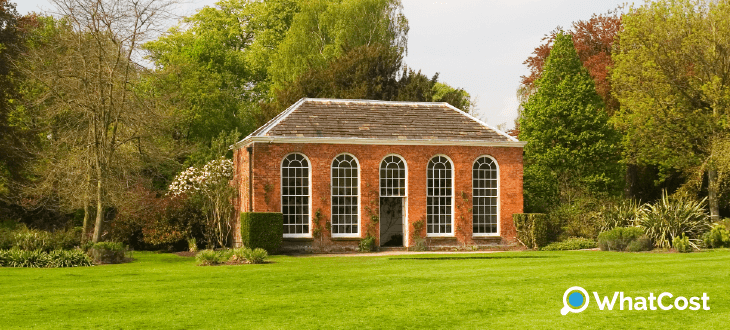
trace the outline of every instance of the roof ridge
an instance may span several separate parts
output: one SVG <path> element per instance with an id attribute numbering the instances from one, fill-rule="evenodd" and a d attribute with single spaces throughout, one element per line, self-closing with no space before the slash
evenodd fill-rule
<path id="1" fill-rule="evenodd" d="M 449 104 L 446 102 L 438 102 L 404 101 L 395 101 L 381 100 L 359 99 L 344 99 L 322 98 L 303 98 L 307 101 L 324 102 L 344 103 L 348 102 L 363 103 L 374 103 L 397 104 L 406 104 L 429 105 L 438 105 Z"/>

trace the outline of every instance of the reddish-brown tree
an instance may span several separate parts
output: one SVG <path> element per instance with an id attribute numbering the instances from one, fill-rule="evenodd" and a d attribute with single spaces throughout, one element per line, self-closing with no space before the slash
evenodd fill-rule
<path id="1" fill-rule="evenodd" d="M 584 66 L 589 72 L 595 83 L 597 93 L 605 100 L 607 114 L 612 115 L 619 107 L 618 101 L 612 96 L 610 83 L 608 79 L 609 69 L 612 65 L 611 54 L 614 41 L 621 27 L 621 17 L 618 10 L 599 15 L 594 14 L 589 20 L 582 20 L 573 23 L 572 30 L 566 32 L 571 35 L 578 55 Z M 531 56 L 524 62 L 530 70 L 530 75 L 522 76 L 520 93 L 523 98 L 529 96 L 534 90 L 534 83 L 541 75 L 545 61 L 551 51 L 555 35 L 562 30 L 560 26 L 542 39 L 542 44 L 535 48 Z"/>

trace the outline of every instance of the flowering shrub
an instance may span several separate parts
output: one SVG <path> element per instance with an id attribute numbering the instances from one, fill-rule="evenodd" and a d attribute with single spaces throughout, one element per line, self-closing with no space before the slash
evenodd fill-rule
<path id="1" fill-rule="evenodd" d="M 213 190 L 222 184 L 227 185 L 229 181 L 233 178 L 233 164 L 232 160 L 222 159 L 211 161 L 201 168 L 194 167 L 190 167 L 179 174 L 175 178 L 168 188 L 168 194 L 175 196 L 186 195 L 191 195 L 203 192 Z"/>
<path id="2" fill-rule="evenodd" d="M 225 247 L 232 228 L 232 220 L 233 208 L 231 201 L 235 195 L 235 190 L 229 183 L 233 177 L 233 161 L 222 158 L 209 162 L 201 168 L 191 167 L 177 175 L 169 187 L 168 195 L 175 197 L 183 196 L 200 200 L 204 214 L 206 218 L 205 234 L 208 247 L 212 248 L 216 245 Z"/>

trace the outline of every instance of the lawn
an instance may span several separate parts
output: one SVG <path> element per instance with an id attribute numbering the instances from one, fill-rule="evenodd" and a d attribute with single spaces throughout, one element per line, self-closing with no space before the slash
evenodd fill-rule
<path id="1" fill-rule="evenodd" d="M 0 299 L 2 306 L 0 329 L 33 328 L 127 329 L 131 328 L 182 329 L 262 328 L 307 329 L 373 328 L 377 329 L 442 328 L 447 329 L 524 328 L 671 328 L 726 329 L 730 318 L 730 251 L 717 251 L 687 254 L 665 253 L 622 253 L 577 251 L 573 252 L 516 252 L 481 254 L 362 257 L 303 257 L 273 256 L 271 264 L 206 267 L 196 266 L 194 259 L 168 254 L 137 252 L 133 263 L 69 269 L 0 269 Z M 592 299 L 593 290 L 604 296 L 622 290 L 629 296 L 646 296 L 666 292 L 687 297 L 708 293 L 711 311 L 618 311 L 599 311 Z M 579 314 L 560 315 L 563 293 L 569 287 L 578 285 L 586 288 L 592 297 L 587 310 Z"/>

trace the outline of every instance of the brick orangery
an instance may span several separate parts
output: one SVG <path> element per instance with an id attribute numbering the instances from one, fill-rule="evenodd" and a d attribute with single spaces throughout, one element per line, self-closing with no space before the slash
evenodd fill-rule
<path id="1" fill-rule="evenodd" d="M 356 250 L 360 239 L 373 236 L 378 246 L 412 246 L 424 244 L 434 247 L 507 244 L 516 238 L 511 214 L 523 212 L 523 143 L 446 103 L 430 103 L 319 99 L 302 99 L 234 146 L 235 183 L 240 191 L 235 205 L 238 212 L 281 212 L 284 216 L 284 250 L 312 250 L 335 251 Z M 234 230 L 236 243 L 240 244 L 239 222 Z"/>

